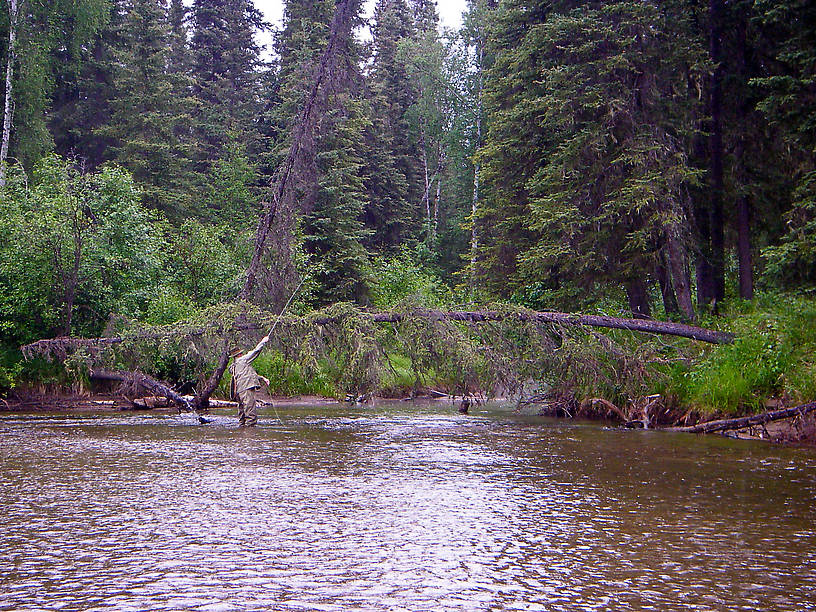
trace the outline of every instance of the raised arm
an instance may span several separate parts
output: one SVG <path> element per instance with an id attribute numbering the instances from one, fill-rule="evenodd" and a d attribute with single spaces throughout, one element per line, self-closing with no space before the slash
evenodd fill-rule
<path id="1" fill-rule="evenodd" d="M 269 340 L 269 336 L 268 335 L 261 339 L 261 340 L 255 348 L 244 356 L 244 360 L 251 363 L 260 353 Z"/>

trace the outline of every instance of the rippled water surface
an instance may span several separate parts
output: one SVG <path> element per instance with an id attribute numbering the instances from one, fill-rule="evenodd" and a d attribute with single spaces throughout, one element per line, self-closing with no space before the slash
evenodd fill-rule
<path id="1" fill-rule="evenodd" d="M 557 422 L 516 414 L 497 405 L 460 417 L 449 404 L 422 406 L 401 403 L 363 408 L 325 406 L 285 409 L 263 414 L 257 430 L 238 430 L 233 415 L 220 412 L 211 424 L 200 426 L 186 418 L 158 415 L 45 416 L 0 415 L 0 610 L 640 610 L 803 610 L 816 608 L 816 452 L 718 438 L 606 429 L 598 425 Z"/>

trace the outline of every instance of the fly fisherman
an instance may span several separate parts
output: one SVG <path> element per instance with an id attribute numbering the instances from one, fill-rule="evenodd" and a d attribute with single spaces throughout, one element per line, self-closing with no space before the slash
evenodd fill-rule
<path id="1" fill-rule="evenodd" d="M 262 379 L 268 387 L 269 380 L 258 375 L 251 363 L 255 360 L 269 340 L 268 334 L 258 344 L 253 350 L 246 354 L 239 348 L 233 348 L 229 355 L 235 359 L 229 369 L 232 376 L 231 389 L 231 396 L 238 399 L 238 406 L 239 425 L 250 427 L 257 425 L 256 396 L 257 391 L 261 386 Z"/>

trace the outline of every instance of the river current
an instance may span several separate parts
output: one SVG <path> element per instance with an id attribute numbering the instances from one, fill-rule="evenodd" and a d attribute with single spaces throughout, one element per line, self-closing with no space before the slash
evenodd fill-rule
<path id="1" fill-rule="evenodd" d="M 710 437 L 605 428 L 599 424 L 556 421 L 516 413 L 501 405 L 479 407 L 463 417 L 448 403 L 390 403 L 371 407 L 305 406 L 262 412 L 258 429 L 238 430 L 233 414 L 218 411 L 209 425 L 197 425 L 191 417 L 155 414 L 51 415 L 0 415 L 0 610 L 197 610 L 215 612 L 247 610 L 816 610 L 816 451 Z"/>

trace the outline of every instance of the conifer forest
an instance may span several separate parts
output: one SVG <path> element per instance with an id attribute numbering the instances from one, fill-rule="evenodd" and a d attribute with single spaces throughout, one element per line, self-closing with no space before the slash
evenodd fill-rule
<path id="1" fill-rule="evenodd" d="M 459 29 L 442 28 L 434 0 L 285 0 L 283 23 L 270 25 L 252 0 L 1 0 L 0 59 L 3 77 L 0 197 L 0 394 L 41 386 L 86 388 L 99 372 L 138 372 L 198 397 L 221 393 L 230 345 L 252 345 L 274 324 L 271 350 L 257 362 L 279 395 L 414 394 L 430 390 L 458 396 L 495 395 L 543 403 L 553 413 L 573 415 L 589 407 L 630 421 L 658 398 L 667 415 L 737 416 L 816 401 L 816 4 L 808 0 L 655 0 L 645 1 L 469 0 Z M 719 334 L 714 341 L 579 324 L 572 314 L 678 325 Z"/>

